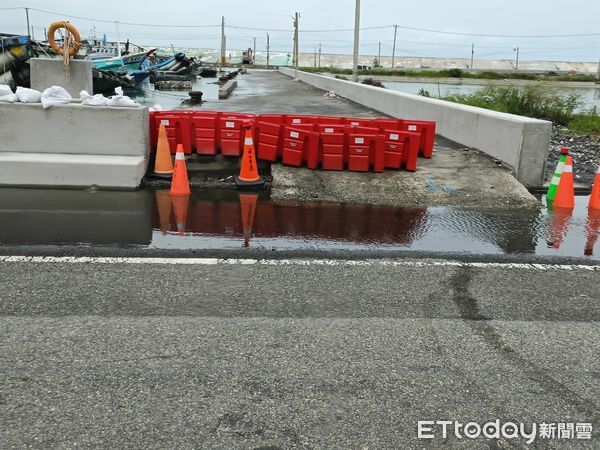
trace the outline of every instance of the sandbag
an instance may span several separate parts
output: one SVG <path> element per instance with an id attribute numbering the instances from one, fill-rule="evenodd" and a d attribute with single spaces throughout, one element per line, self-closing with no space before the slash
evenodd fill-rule
<path id="1" fill-rule="evenodd" d="M 82 102 L 83 105 L 94 106 L 105 106 L 108 100 L 108 99 L 101 94 L 92 95 L 83 89 L 80 93 L 80 97 L 83 101 Z"/>
<path id="2" fill-rule="evenodd" d="M 4 102 L 13 103 L 17 101 L 18 101 L 18 99 L 17 95 L 13 93 L 11 88 L 7 85 L 0 85 L 0 102 Z"/>
<path id="3" fill-rule="evenodd" d="M 41 99 L 41 92 L 36 90 L 22 87 L 18 86 L 16 89 L 16 94 L 20 102 L 25 103 L 39 103 Z"/>
<path id="4" fill-rule="evenodd" d="M 109 98 L 106 104 L 107 106 L 120 107 L 136 107 L 141 106 L 126 95 L 124 97 L 122 88 L 120 86 L 115 89 L 115 95 Z"/>
<path id="5" fill-rule="evenodd" d="M 63 88 L 59 86 L 51 86 L 42 92 L 41 97 L 41 102 L 45 110 L 53 106 L 61 104 L 68 104 L 72 99 L 71 95 Z"/>

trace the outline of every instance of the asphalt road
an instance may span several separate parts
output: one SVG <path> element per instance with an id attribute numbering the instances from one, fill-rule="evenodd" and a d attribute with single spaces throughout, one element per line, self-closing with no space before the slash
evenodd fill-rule
<path id="1" fill-rule="evenodd" d="M 462 422 L 593 422 L 593 440 L 536 440 L 537 447 L 598 447 L 600 420 L 600 269 L 422 260 L 344 262 L 307 260 L 260 263 L 201 261 L 138 263 L 134 260 L 9 261 L 0 260 L 0 447 L 206 448 L 413 448 L 458 446 L 466 448 L 525 448 L 525 440 L 448 439 L 417 440 L 418 420 L 458 420 Z"/>

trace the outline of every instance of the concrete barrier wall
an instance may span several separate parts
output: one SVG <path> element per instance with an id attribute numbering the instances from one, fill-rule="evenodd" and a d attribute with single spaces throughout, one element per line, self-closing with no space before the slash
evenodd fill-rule
<path id="1" fill-rule="evenodd" d="M 147 108 L 119 108 L 86 106 L 79 104 L 58 105 L 44 111 L 40 104 L 0 103 L 0 185 L 45 186 L 71 186 L 82 187 L 94 185 L 112 188 L 138 188 L 147 166 L 149 149 L 149 125 Z"/>
<path id="2" fill-rule="evenodd" d="M 70 60 L 70 67 L 68 80 L 65 75 L 63 62 L 62 58 L 57 59 L 35 58 L 30 58 L 31 87 L 42 92 L 46 89 L 54 85 L 60 86 L 64 88 L 70 93 L 73 98 L 79 98 L 80 90 L 85 90 L 92 95 L 93 87 L 92 64 L 90 60 Z"/>
<path id="3" fill-rule="evenodd" d="M 438 134 L 466 146 L 478 149 L 501 161 L 512 170 L 516 178 L 525 186 L 539 186 L 543 184 L 544 174 L 552 127 L 550 122 L 497 112 L 435 99 L 418 96 L 337 79 L 321 75 L 298 71 L 297 76 L 300 80 L 321 90 L 334 91 L 338 95 L 393 117 L 420 120 L 431 120 L 436 122 Z M 291 77 L 296 77 L 296 71 L 288 68 L 279 68 L 280 72 Z"/>

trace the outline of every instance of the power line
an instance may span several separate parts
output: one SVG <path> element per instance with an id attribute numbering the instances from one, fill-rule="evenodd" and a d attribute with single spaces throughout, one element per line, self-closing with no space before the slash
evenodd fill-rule
<path id="1" fill-rule="evenodd" d="M 600 36 L 600 33 L 569 34 L 557 35 L 512 35 L 490 34 L 468 33 L 455 32 L 449 31 L 435 30 L 415 27 L 403 26 L 398 25 L 398 27 L 407 30 L 441 34 L 464 36 L 486 37 L 503 38 L 558 38 L 581 37 L 589 37 Z"/>

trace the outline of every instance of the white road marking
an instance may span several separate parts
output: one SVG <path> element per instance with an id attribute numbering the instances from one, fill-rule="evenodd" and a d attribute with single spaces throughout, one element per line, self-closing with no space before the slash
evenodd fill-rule
<path id="1" fill-rule="evenodd" d="M 459 267 L 486 268 L 513 269 L 539 271 L 558 270 L 564 270 L 571 271 L 575 270 L 600 271 L 600 265 L 572 265 L 550 264 L 468 262 L 436 260 L 424 260 L 420 261 L 410 260 L 376 259 L 355 260 L 329 259 L 236 259 L 200 258 L 165 258 L 143 257 L 63 257 L 41 256 L 0 256 L 0 263 L 54 263 L 85 264 L 143 264 L 166 265 L 253 265 L 276 266 L 357 266 L 414 267 Z"/>

